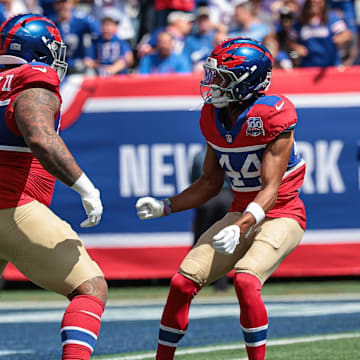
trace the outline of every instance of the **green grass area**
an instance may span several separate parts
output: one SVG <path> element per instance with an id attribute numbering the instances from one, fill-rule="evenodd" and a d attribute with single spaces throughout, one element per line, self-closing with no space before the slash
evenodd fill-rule
<path id="1" fill-rule="evenodd" d="M 267 350 L 266 360 L 271 360 L 331 360 L 359 360 L 360 346 L 359 333 L 348 334 L 330 335 L 329 339 L 321 339 L 321 337 L 297 338 L 270 341 Z M 222 345 L 210 346 L 199 348 L 186 348 L 180 347 L 177 352 L 175 359 L 180 360 L 240 360 L 247 359 L 246 351 L 242 344 L 226 344 Z M 95 356 L 93 360 L 104 360 L 113 358 L 117 360 L 126 359 L 135 359 L 139 360 L 144 359 L 154 359 L 153 352 L 147 352 L 145 353 L 121 354 L 102 356 Z M 345 336 L 342 338 L 336 338 L 339 336 Z"/>
<path id="2" fill-rule="evenodd" d="M 354 339 L 344 339 L 319 341 L 308 343 L 292 344 L 280 346 L 269 346 L 267 349 L 266 359 L 269 360 L 311 360 L 359 360 L 360 342 L 358 338 Z M 227 350 L 216 351 L 202 354 L 200 353 L 176 356 L 176 360 L 229 360 L 246 358 L 246 350 L 241 349 L 225 351 Z"/>
<path id="3" fill-rule="evenodd" d="M 265 285 L 262 292 L 263 296 L 278 295 L 296 295 L 331 294 L 360 294 L 360 280 L 332 280 L 330 281 L 280 281 L 270 282 Z M 127 300 L 138 299 L 142 300 L 159 299 L 166 299 L 170 287 L 166 286 L 136 286 L 126 287 L 124 286 L 110 287 L 109 296 L 109 300 Z M 5 289 L 0 292 L 0 301 L 60 301 L 64 298 L 62 296 L 51 292 L 39 289 Z M 235 293 L 232 284 L 227 292 L 216 292 L 213 287 L 204 287 L 197 298 L 228 297 L 235 297 Z"/>

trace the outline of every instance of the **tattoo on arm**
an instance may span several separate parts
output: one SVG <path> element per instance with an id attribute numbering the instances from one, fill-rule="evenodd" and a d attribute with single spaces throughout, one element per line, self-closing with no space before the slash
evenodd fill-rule
<path id="1" fill-rule="evenodd" d="M 44 88 L 32 88 L 23 91 L 14 101 L 14 107 L 16 123 L 26 142 L 34 155 L 48 172 L 70 187 L 80 175 L 82 171 L 67 147 L 61 138 L 56 132 L 55 127 L 55 117 L 59 109 L 60 101 L 54 93 Z"/>

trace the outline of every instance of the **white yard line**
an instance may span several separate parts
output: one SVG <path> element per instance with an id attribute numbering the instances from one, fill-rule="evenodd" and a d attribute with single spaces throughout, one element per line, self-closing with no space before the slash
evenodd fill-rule
<path id="1" fill-rule="evenodd" d="M 300 314 L 307 317 L 316 316 L 324 316 L 338 314 L 360 314 L 360 301 L 341 301 L 317 302 L 315 307 L 313 301 L 308 302 L 270 302 L 266 303 L 269 316 L 274 318 L 285 317 L 296 317 Z M 150 306 L 108 306 L 105 310 L 103 317 L 103 322 L 126 321 L 160 320 L 163 309 L 163 305 L 152 305 Z M 62 318 L 64 309 L 56 308 L 49 308 L 45 309 L 33 309 L 33 311 L 22 309 L 18 309 L 18 311 L 0 311 L 0 324 L 13 323 L 21 323 L 34 322 L 38 323 L 57 322 Z M 239 306 L 237 302 L 232 303 L 212 304 L 214 303 L 200 304 L 194 304 L 190 310 L 190 319 L 206 319 L 220 317 L 228 317 L 239 318 Z"/>
<path id="2" fill-rule="evenodd" d="M 306 343 L 327 340 L 333 340 L 349 338 L 360 338 L 360 333 L 350 333 L 348 334 L 339 334 L 323 335 L 306 337 L 302 337 L 290 339 L 286 339 L 274 340 L 268 342 L 266 346 L 277 346 L 294 344 L 299 343 Z M 188 355 L 195 354 L 208 353 L 216 351 L 221 351 L 232 350 L 245 349 L 245 344 L 235 344 L 233 345 L 209 346 L 196 348 L 183 350 L 179 350 L 175 353 L 178 355 Z M 101 360 L 132 360 L 153 359 L 155 355 L 155 352 L 146 354 L 115 357 L 101 358 Z M 247 360 L 246 358 L 244 359 L 233 359 L 236 360 Z"/>
<path id="3" fill-rule="evenodd" d="M 313 302 L 331 301 L 354 300 L 360 300 L 360 293 L 335 294 L 312 294 L 290 295 L 263 295 L 262 297 L 265 302 Z M 65 298 L 64 300 L 36 301 L 0 301 L 0 310 L 33 309 L 64 309 L 69 303 Z M 151 299 L 111 300 L 107 301 L 107 307 L 138 306 L 165 305 L 166 297 L 159 299 Z M 192 304 L 223 304 L 228 303 L 237 305 L 235 292 L 234 294 L 221 296 L 207 297 L 199 295 L 193 300 Z"/>
<path id="4" fill-rule="evenodd" d="M 20 354 L 29 354 L 34 352 L 30 350 L 0 350 L 0 357 L 4 356 Z"/>

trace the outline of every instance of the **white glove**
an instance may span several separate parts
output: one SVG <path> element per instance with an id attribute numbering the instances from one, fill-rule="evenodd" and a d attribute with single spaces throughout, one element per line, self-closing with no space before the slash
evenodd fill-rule
<path id="1" fill-rule="evenodd" d="M 89 218 L 85 220 L 79 225 L 84 228 L 94 226 L 96 225 L 100 222 L 103 211 L 103 208 L 102 203 L 100 198 L 100 194 L 99 190 L 95 188 L 96 189 L 92 192 L 81 197 L 82 199 L 82 203 L 88 217 Z"/>
<path id="2" fill-rule="evenodd" d="M 136 204 L 137 214 L 140 219 L 145 220 L 143 219 L 148 219 L 160 217 L 164 214 L 164 202 L 151 197 L 145 197 L 138 199 L 138 200 Z"/>
<path id="3" fill-rule="evenodd" d="M 226 227 L 216 234 L 213 238 L 213 248 L 218 252 L 226 255 L 230 255 L 234 252 L 236 247 L 239 243 L 240 233 L 240 227 L 237 225 L 231 225 Z"/>
<path id="4" fill-rule="evenodd" d="M 82 203 L 88 217 L 89 218 L 85 220 L 79 225 L 82 227 L 91 227 L 96 225 L 100 222 L 103 211 L 102 203 L 100 198 L 100 194 L 99 190 L 95 188 L 91 181 L 88 178 L 85 173 L 81 173 L 83 174 L 75 181 L 75 183 L 70 187 L 81 195 Z"/>

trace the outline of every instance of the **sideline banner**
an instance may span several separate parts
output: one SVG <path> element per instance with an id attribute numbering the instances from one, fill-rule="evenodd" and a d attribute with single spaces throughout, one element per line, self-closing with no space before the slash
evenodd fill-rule
<path id="1" fill-rule="evenodd" d="M 170 278 L 193 243 L 191 230 L 193 214 L 191 210 L 164 218 L 141 222 L 136 215 L 135 203 L 138 197 L 150 195 L 159 198 L 166 198 L 182 190 L 188 185 L 190 165 L 195 154 L 204 144 L 200 131 L 198 121 L 202 104 L 199 88 L 200 74 L 191 75 L 125 76 L 106 78 L 70 76 L 62 86 L 63 103 L 62 136 L 79 163 L 101 191 L 104 208 L 103 218 L 99 226 L 84 230 L 78 226 L 85 216 L 79 196 L 58 182 L 51 208 L 72 225 L 84 241 L 92 257 L 99 263 L 108 279 L 129 279 Z M 336 68 L 320 69 L 301 69 L 294 71 L 275 70 L 269 93 L 280 93 L 289 97 L 297 108 L 299 122 L 296 129 L 297 149 L 307 163 L 306 179 L 300 193 L 307 209 L 308 229 L 301 244 L 280 266 L 274 275 L 284 277 L 354 275 L 360 275 L 360 173 L 359 169 L 360 105 L 360 67 L 354 67 L 342 70 Z M 23 279 L 13 266 L 9 264 L 4 277 L 9 280 Z"/>

